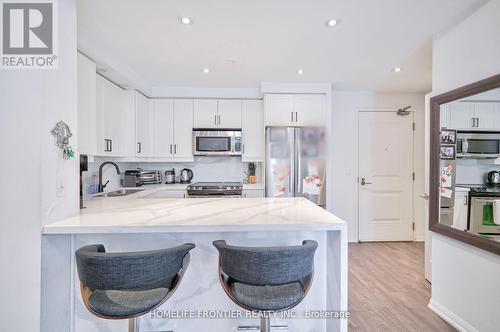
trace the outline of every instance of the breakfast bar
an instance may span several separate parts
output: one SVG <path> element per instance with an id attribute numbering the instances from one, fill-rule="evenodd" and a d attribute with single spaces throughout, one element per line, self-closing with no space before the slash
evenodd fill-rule
<path id="1" fill-rule="evenodd" d="M 314 279 L 310 290 L 303 302 L 293 309 L 293 315 L 273 318 L 272 325 L 287 326 L 289 331 L 347 331 L 347 320 L 336 317 L 347 311 L 347 227 L 344 221 L 304 198 L 255 198 L 243 199 L 217 198 L 161 199 L 147 190 L 123 197 L 93 198 L 85 202 L 86 206 L 78 216 L 43 226 L 42 255 L 42 325 L 51 326 L 53 330 L 82 332 L 93 331 L 126 331 L 127 321 L 101 319 L 90 314 L 84 307 L 80 294 L 80 282 L 76 271 L 74 253 L 80 247 L 92 244 L 103 244 L 110 252 L 138 251 L 172 247 L 187 242 L 194 243 L 197 247 L 191 251 L 191 262 L 182 282 L 175 294 L 152 314 L 141 317 L 139 321 L 140 331 L 207 331 L 207 326 L 212 331 L 236 331 L 258 326 L 258 317 L 237 314 L 239 308 L 227 298 L 219 282 L 217 271 L 218 253 L 211 243 L 216 240 L 224 240 L 229 244 L 247 246 L 271 246 L 300 245 L 304 239 L 318 241 L 314 267 Z"/>

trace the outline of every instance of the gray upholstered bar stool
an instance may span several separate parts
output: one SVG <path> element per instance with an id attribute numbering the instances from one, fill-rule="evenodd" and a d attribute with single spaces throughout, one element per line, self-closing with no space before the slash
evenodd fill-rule
<path id="1" fill-rule="evenodd" d="M 229 298 L 239 306 L 247 310 L 265 312 L 277 312 L 291 309 L 300 303 L 306 296 L 312 283 L 314 270 L 314 255 L 318 245 L 316 241 L 307 240 L 300 246 L 272 247 L 244 247 L 227 245 L 225 241 L 220 240 L 212 242 L 219 252 L 219 276 L 222 286 Z M 270 320 L 269 315 L 261 315 L 260 332 L 270 332 Z"/>
<path id="2" fill-rule="evenodd" d="M 129 331 L 135 331 L 137 326 L 136 317 L 143 315 L 163 304 L 177 289 L 189 263 L 190 256 L 189 251 L 194 248 L 194 244 L 187 243 L 177 247 L 157 250 L 134 252 L 106 253 L 103 244 L 90 245 L 83 247 L 76 251 L 76 258 L 78 273 L 81 283 L 81 293 L 84 304 L 91 313 L 101 318 L 110 319 L 129 319 Z"/>

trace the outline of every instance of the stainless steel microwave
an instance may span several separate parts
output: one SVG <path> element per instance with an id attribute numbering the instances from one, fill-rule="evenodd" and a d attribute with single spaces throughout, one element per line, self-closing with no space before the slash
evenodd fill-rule
<path id="1" fill-rule="evenodd" d="M 462 158 L 498 158 L 500 155 L 500 133 L 494 132 L 471 132 L 459 131 L 457 134 L 457 157 Z"/>
<path id="2" fill-rule="evenodd" d="M 198 156 L 238 156 L 242 154 L 241 147 L 241 130 L 195 129 L 193 131 L 193 155 Z"/>

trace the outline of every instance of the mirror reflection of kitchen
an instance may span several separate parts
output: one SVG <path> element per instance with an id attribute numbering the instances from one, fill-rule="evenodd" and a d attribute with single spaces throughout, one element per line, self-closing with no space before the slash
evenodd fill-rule
<path id="1" fill-rule="evenodd" d="M 439 152 L 440 164 L 440 223 L 465 231 L 477 234 L 500 242 L 500 89 L 495 89 L 456 101 L 441 105 L 440 117 L 441 135 Z"/>

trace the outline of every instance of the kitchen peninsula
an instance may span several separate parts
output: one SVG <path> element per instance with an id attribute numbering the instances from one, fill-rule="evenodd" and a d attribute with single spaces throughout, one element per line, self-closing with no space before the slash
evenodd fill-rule
<path id="1" fill-rule="evenodd" d="M 154 189 L 148 189 L 123 197 L 93 198 L 85 202 L 86 206 L 78 216 L 47 225 L 43 228 L 42 257 L 42 279 L 43 323 L 55 330 L 74 331 L 125 331 L 127 325 L 126 321 L 100 319 L 93 316 L 84 308 L 80 295 L 79 282 L 74 260 L 74 251 L 85 245 L 101 243 L 111 252 L 144 250 L 175 246 L 189 241 L 197 245 L 191 254 L 191 262 L 181 285 L 172 298 L 158 309 L 162 310 L 188 311 L 221 310 L 226 311 L 238 309 L 225 295 L 219 284 L 217 272 L 217 251 L 212 245 L 212 241 L 224 238 L 229 244 L 258 246 L 298 245 L 305 239 L 316 240 L 319 244 L 315 259 L 315 273 L 313 285 L 305 300 L 294 309 L 300 316 L 307 310 L 347 311 L 347 228 L 345 222 L 304 198 L 260 198 L 238 199 L 212 198 L 168 199 L 152 198 Z M 212 331 L 233 331 L 243 326 L 256 326 L 259 320 L 245 317 L 221 319 L 179 319 L 160 317 L 150 317 L 146 315 L 140 319 L 141 331 L 205 331 L 208 325 Z M 274 318 L 274 324 L 288 326 L 290 331 L 347 331 L 347 319 L 318 319 L 282 318 Z"/>

